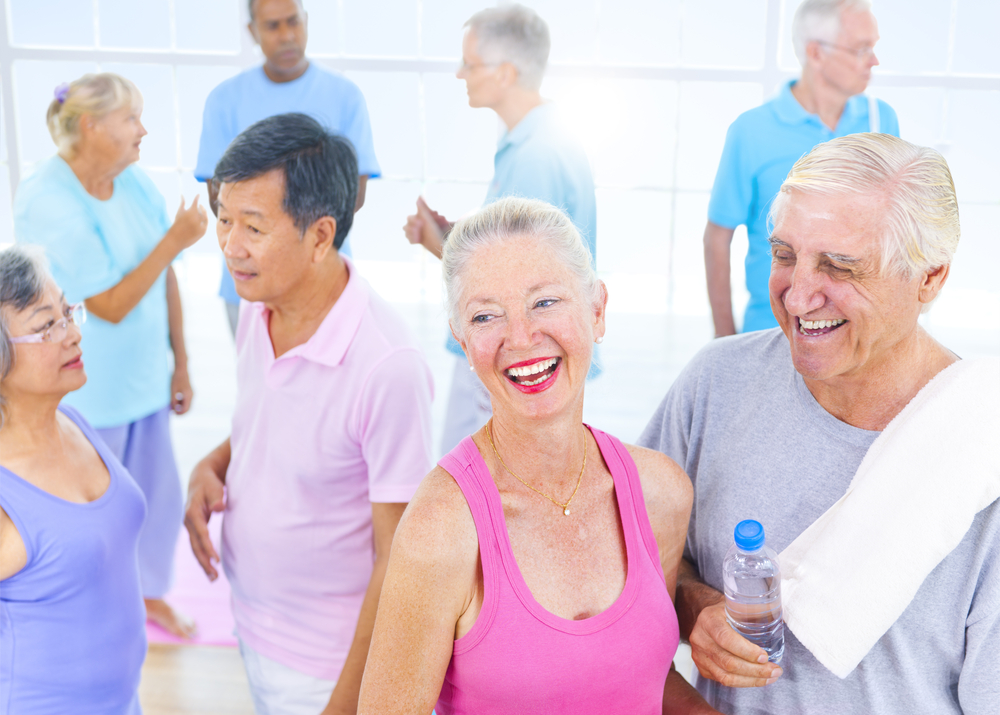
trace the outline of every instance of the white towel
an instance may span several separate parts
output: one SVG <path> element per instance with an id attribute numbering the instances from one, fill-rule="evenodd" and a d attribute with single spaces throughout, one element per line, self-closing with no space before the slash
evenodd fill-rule
<path id="1" fill-rule="evenodd" d="M 788 627 L 826 668 L 845 679 L 905 610 L 930 572 L 961 542 L 977 513 L 1000 497 L 1000 358 L 984 358 L 956 362 L 935 376 L 890 423 L 871 446 L 844 496 L 787 547 L 779 557 L 784 618 Z"/>

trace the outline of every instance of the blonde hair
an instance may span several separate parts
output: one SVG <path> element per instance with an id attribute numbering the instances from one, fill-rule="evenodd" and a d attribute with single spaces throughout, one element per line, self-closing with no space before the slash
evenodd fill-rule
<path id="1" fill-rule="evenodd" d="M 80 119 L 87 114 L 98 119 L 125 106 L 130 106 L 138 110 L 142 108 L 142 96 L 135 84 L 126 78 L 113 73 L 86 74 L 67 85 L 63 85 L 56 90 L 57 97 L 50 103 L 46 116 L 47 126 L 60 155 L 71 158 L 80 136 Z"/>
<path id="2" fill-rule="evenodd" d="M 835 139 L 819 145 L 796 162 L 772 204 L 769 217 L 772 227 L 780 219 L 792 191 L 828 196 L 860 195 L 882 197 L 882 237 L 880 269 L 883 275 L 894 275 L 912 279 L 925 272 L 951 263 L 960 238 L 958 202 L 949 168 L 943 156 L 933 149 L 917 146 L 889 134 L 859 133 Z"/>
<path id="3" fill-rule="evenodd" d="M 456 223 L 445 244 L 442 257 L 450 321 L 457 335 L 463 335 L 463 327 L 459 318 L 459 299 L 464 288 L 463 275 L 468 262 L 480 248 L 500 244 L 515 238 L 531 237 L 552 249 L 559 260 L 579 278 L 583 294 L 595 304 L 600 300 L 600 283 L 592 266 L 591 256 L 578 231 L 565 213 L 544 201 L 514 197 L 506 197 L 489 204 L 470 216 Z"/>

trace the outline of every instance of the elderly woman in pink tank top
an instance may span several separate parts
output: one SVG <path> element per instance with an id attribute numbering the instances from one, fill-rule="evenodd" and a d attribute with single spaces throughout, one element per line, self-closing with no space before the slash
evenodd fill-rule
<path id="1" fill-rule="evenodd" d="M 607 290 L 593 272 L 588 251 L 566 214 L 543 202 L 506 197 L 454 226 L 443 255 L 452 331 L 491 396 L 493 419 L 446 456 L 421 484 L 396 532 L 361 690 L 359 713 L 512 714 L 714 712 L 671 666 L 680 637 L 672 599 L 692 501 L 691 482 L 673 461 L 656 452 L 628 445 L 582 422 L 584 391 L 594 343 L 603 340 Z"/>

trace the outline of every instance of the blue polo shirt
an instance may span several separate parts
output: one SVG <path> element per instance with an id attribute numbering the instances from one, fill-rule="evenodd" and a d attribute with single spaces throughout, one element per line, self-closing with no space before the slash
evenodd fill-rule
<path id="1" fill-rule="evenodd" d="M 275 83 L 267 77 L 262 66 L 252 68 L 224 81 L 211 92 L 206 101 L 195 176 L 201 182 L 213 177 L 216 165 L 234 138 L 251 125 L 270 116 L 297 111 L 311 116 L 330 131 L 345 137 L 353 144 L 358 160 L 359 174 L 375 178 L 380 175 L 380 168 L 376 159 L 367 107 L 360 89 L 348 79 L 311 62 L 302 76 L 289 82 Z M 228 270 L 223 270 L 219 294 L 229 303 L 239 303 L 239 298 Z M 340 250 L 349 255 L 347 243 Z"/>
<path id="2" fill-rule="evenodd" d="M 830 130 L 817 115 L 808 113 L 791 94 L 794 80 L 783 86 L 777 97 L 739 116 L 730 126 L 712 191 L 708 214 L 709 221 L 725 228 L 747 227 L 749 247 L 745 262 L 746 284 L 751 297 L 744 316 L 743 333 L 777 327 L 770 305 L 768 283 L 771 264 L 767 215 L 773 200 L 795 162 L 818 144 L 846 135 L 874 130 L 899 136 L 898 117 L 888 104 L 878 99 L 879 127 L 871 127 L 869 117 L 869 98 L 864 95 L 857 95 L 848 100 L 835 130 Z"/>
<path id="3" fill-rule="evenodd" d="M 495 158 L 495 172 L 484 202 L 484 206 L 504 197 L 516 196 L 544 201 L 563 210 L 574 224 L 591 253 L 592 261 L 596 267 L 596 202 L 594 185 L 587 156 L 582 147 L 571 138 L 558 122 L 555 107 L 550 104 L 542 104 L 532 110 L 499 140 Z M 449 335 L 447 347 L 454 355 L 464 355 L 459 344 Z"/>
<path id="4" fill-rule="evenodd" d="M 72 305 L 116 286 L 148 256 L 172 225 L 163 197 L 146 174 L 133 164 L 116 176 L 112 196 L 104 201 L 89 195 L 67 163 L 58 155 L 44 161 L 18 187 L 13 206 L 15 241 L 44 247 L 54 279 Z M 162 409 L 170 401 L 169 337 L 165 273 L 161 273 L 139 303 L 116 325 L 91 314 L 81 327 L 83 359 L 88 379 L 82 388 L 66 395 L 62 402 L 75 408 L 97 429 L 127 425 Z"/>

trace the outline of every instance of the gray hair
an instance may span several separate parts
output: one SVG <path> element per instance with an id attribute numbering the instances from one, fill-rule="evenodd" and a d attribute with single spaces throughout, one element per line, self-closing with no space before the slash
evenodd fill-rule
<path id="1" fill-rule="evenodd" d="M 142 96 L 135 84 L 126 78 L 113 73 L 87 74 L 68 84 L 60 100 L 58 96 L 50 103 L 46 116 L 47 126 L 60 155 L 71 159 L 80 136 L 79 126 L 83 115 L 90 115 L 98 119 L 125 106 L 130 106 L 138 110 L 142 107 Z"/>
<path id="2" fill-rule="evenodd" d="M 839 35 L 841 24 L 841 14 L 846 9 L 871 12 L 871 0 L 804 0 L 796 10 L 792 23 L 792 38 L 795 54 L 803 68 L 806 63 L 806 46 L 812 41 L 835 43 Z"/>
<path id="3" fill-rule="evenodd" d="M 7 308 L 19 312 L 41 299 L 48 283 L 52 280 L 43 251 L 39 247 L 16 244 L 0 251 L 0 381 L 5 380 L 14 367 L 14 349 L 3 308 Z M 0 394 L 0 428 L 3 424 L 4 397 Z"/>
<path id="4" fill-rule="evenodd" d="M 824 196 L 881 196 L 884 202 L 880 269 L 883 275 L 894 275 L 912 279 L 925 272 L 951 263 L 960 238 L 959 208 L 953 182 L 946 160 L 935 150 L 915 145 L 888 134 L 858 133 L 835 139 L 819 145 L 796 162 L 771 206 L 769 218 L 772 224 L 780 220 L 792 191 Z"/>
<path id="5" fill-rule="evenodd" d="M 583 295 L 595 304 L 600 300 L 601 286 L 592 265 L 590 252 L 577 230 L 566 214 L 555 207 L 540 200 L 506 197 L 489 204 L 470 216 L 456 223 L 445 244 L 442 257 L 449 313 L 452 327 L 460 337 L 464 332 L 459 315 L 459 300 L 464 288 L 463 274 L 471 258 L 481 248 L 500 244 L 515 238 L 532 237 L 554 251 L 558 259 L 578 277 Z"/>
<path id="6" fill-rule="evenodd" d="M 526 89 L 537 91 L 541 85 L 550 50 L 550 38 L 547 24 L 535 11 L 520 4 L 512 4 L 488 8 L 475 13 L 463 26 L 475 31 L 478 43 L 477 51 L 488 64 L 512 63 L 518 72 L 518 83 Z"/>

